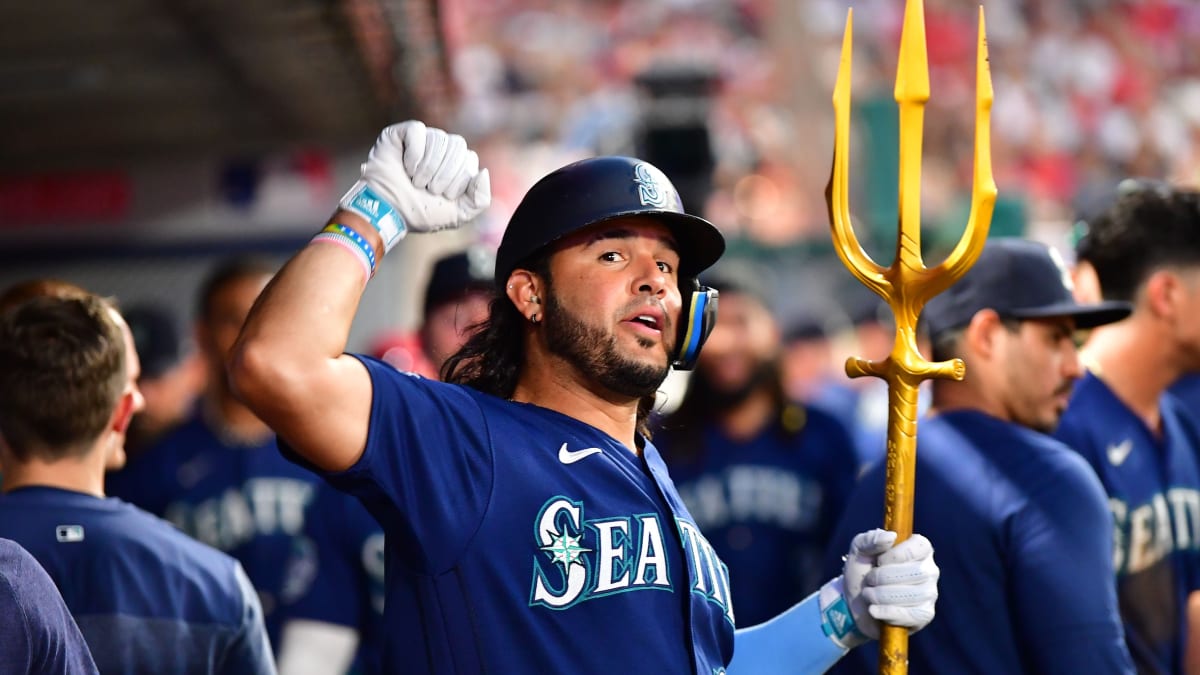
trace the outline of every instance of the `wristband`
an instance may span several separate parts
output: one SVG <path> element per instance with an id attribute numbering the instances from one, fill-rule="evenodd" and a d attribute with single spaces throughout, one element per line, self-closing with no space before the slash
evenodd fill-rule
<path id="1" fill-rule="evenodd" d="M 363 217 L 378 231 L 383 241 L 385 253 L 389 252 L 406 234 L 407 228 L 401 216 L 387 201 L 382 198 L 363 180 L 359 180 L 341 199 L 339 203 L 342 208 Z"/>
<path id="2" fill-rule="evenodd" d="M 362 264 L 364 275 L 363 285 L 365 286 L 372 276 L 372 271 L 370 263 L 363 249 L 356 245 L 354 241 L 348 237 L 339 233 L 327 232 L 322 232 L 313 237 L 309 244 L 318 243 L 327 243 L 336 245 L 350 252 Z"/>
<path id="3" fill-rule="evenodd" d="M 819 603 L 822 632 L 838 645 L 848 649 L 863 643 L 870 639 L 858 628 L 843 591 L 843 580 L 840 576 L 823 585 L 819 593 Z"/>
<path id="4" fill-rule="evenodd" d="M 369 262 L 371 271 L 371 275 L 373 278 L 377 265 L 377 261 L 374 250 L 369 241 L 355 230 L 341 223 L 329 222 L 321 232 L 326 233 L 340 234 L 349 238 L 358 246 L 366 256 Z"/>

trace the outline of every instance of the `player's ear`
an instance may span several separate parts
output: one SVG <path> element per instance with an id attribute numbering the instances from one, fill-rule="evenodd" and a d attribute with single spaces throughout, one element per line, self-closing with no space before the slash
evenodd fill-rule
<path id="1" fill-rule="evenodd" d="M 136 410 L 136 405 L 135 398 L 138 394 L 131 390 L 126 390 L 119 399 L 114 411 L 108 428 L 115 433 L 125 433 Z"/>
<path id="2" fill-rule="evenodd" d="M 964 330 L 963 340 L 968 352 L 984 360 L 990 360 L 999 354 L 1001 334 L 1006 329 L 996 311 L 989 309 L 984 309 L 975 313 L 970 322 Z"/>
<path id="3" fill-rule="evenodd" d="M 544 312 L 542 305 L 544 301 L 544 282 L 539 275 L 531 271 L 518 268 L 510 274 L 504 292 L 517 309 L 528 319 L 535 323 L 534 316 L 542 316 Z"/>
<path id="4" fill-rule="evenodd" d="M 1083 303 L 1095 303 L 1103 300 L 1102 294 L 1097 273 L 1093 265 L 1087 261 L 1079 261 L 1072 269 L 1071 274 L 1073 285 L 1073 292 L 1076 302 Z"/>
<path id="5" fill-rule="evenodd" d="M 1175 315 L 1184 290 L 1179 278 L 1173 272 L 1161 269 L 1152 273 L 1147 279 L 1141 291 L 1145 297 L 1146 304 L 1154 316 L 1164 318 L 1169 318 Z"/>

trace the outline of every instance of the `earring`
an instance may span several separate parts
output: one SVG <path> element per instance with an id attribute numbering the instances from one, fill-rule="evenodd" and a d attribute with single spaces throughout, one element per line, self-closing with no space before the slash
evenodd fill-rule
<path id="1" fill-rule="evenodd" d="M 531 315 L 530 319 L 531 323 L 535 324 L 539 323 L 539 314 L 535 313 Z"/>
<path id="2" fill-rule="evenodd" d="M 540 300 L 539 296 L 535 294 L 530 297 L 530 301 L 534 304 L 540 304 Z"/>

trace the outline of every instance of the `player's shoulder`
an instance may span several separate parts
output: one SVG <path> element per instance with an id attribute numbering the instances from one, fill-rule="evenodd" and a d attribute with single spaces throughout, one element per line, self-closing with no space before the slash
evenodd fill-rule
<path id="1" fill-rule="evenodd" d="M 1189 404 L 1179 393 L 1173 390 L 1169 390 L 1162 395 L 1160 402 L 1160 407 L 1164 416 L 1173 418 L 1183 429 L 1187 433 L 1192 435 L 1192 442 L 1200 444 L 1200 409 L 1194 409 Z"/>
<path id="2" fill-rule="evenodd" d="M 97 551 L 103 551 L 113 558 L 134 558 L 138 563 L 163 570 L 168 576 L 173 575 L 198 581 L 210 576 L 226 580 L 230 579 L 235 561 L 232 557 L 185 534 L 169 522 L 134 505 L 114 497 L 103 501 L 112 509 L 108 518 L 82 518 L 83 534 Z"/>
<path id="3" fill-rule="evenodd" d="M 1074 385 L 1068 404 L 1059 421 L 1057 436 L 1069 435 L 1085 437 L 1091 435 L 1103 434 L 1108 427 L 1130 417 L 1131 413 L 1126 405 L 1120 401 L 1108 386 L 1091 372 L 1087 372 Z"/>
<path id="4" fill-rule="evenodd" d="M 922 448 L 928 450 L 927 456 L 945 459 L 957 465 L 963 464 L 966 457 L 978 456 L 989 464 L 999 466 L 1013 465 L 1022 471 L 1035 472 L 1050 467 L 1059 467 L 1073 471 L 1086 464 L 1070 447 L 1048 434 L 974 410 L 955 410 L 934 416 L 922 422 L 919 439 Z"/>
<path id="5" fill-rule="evenodd" d="M 54 583 L 35 557 L 18 543 L 7 538 L 0 538 L 0 609 L 7 617 L 28 620 L 28 617 L 37 615 L 56 604 L 61 604 L 62 600 Z"/>
<path id="6" fill-rule="evenodd" d="M 1020 481 L 1026 491 L 1032 496 L 1043 494 L 1064 502 L 1087 502 L 1103 505 L 1105 501 L 1105 492 L 1100 480 L 1088 459 L 1082 454 L 1059 438 L 1043 432 L 1014 424 L 1014 438 L 1019 439 L 1026 451 L 1013 457 L 1006 470 Z"/>
<path id="7" fill-rule="evenodd" d="M 800 430 L 829 435 L 843 435 L 849 438 L 850 434 L 848 426 L 843 419 L 826 407 L 812 403 L 790 403 L 784 406 L 781 422 L 787 429 L 791 426 Z M 795 419 L 789 421 L 789 416 Z"/>
<path id="8" fill-rule="evenodd" d="M 1089 372 L 1077 383 L 1067 408 L 1061 417 L 1053 436 L 1079 454 L 1099 472 L 1103 473 L 1124 466 L 1123 461 L 1144 438 L 1144 424 L 1136 414 L 1120 401 L 1107 385 Z"/>
<path id="9" fill-rule="evenodd" d="M 5 538 L 0 538 L 0 582 L 10 587 L 4 590 L 10 593 L 23 588 L 39 584 L 45 573 L 41 566 L 31 553 L 15 541 Z"/>
<path id="10" fill-rule="evenodd" d="M 164 588 L 172 588 L 188 600 L 196 619 L 205 617 L 235 623 L 241 620 L 243 600 L 238 581 L 239 565 L 233 557 L 186 535 L 168 522 L 130 504 L 121 503 L 123 520 L 107 530 L 107 552 L 110 558 L 128 566 L 139 574 L 145 582 L 157 581 Z"/>
<path id="11" fill-rule="evenodd" d="M 382 360 L 363 354 L 351 354 L 365 366 L 371 379 L 376 400 L 386 401 L 390 399 L 420 396 L 436 399 L 439 405 L 474 405 L 474 394 L 484 395 L 469 387 L 428 378 L 418 373 L 400 370 Z"/>
<path id="12" fill-rule="evenodd" d="M 782 408 L 778 423 L 783 433 L 779 438 L 794 458 L 804 464 L 816 467 L 825 474 L 825 480 L 838 480 L 840 476 L 853 476 L 858 470 L 859 454 L 852 432 L 842 419 L 826 409 L 811 404 L 787 403 Z"/>

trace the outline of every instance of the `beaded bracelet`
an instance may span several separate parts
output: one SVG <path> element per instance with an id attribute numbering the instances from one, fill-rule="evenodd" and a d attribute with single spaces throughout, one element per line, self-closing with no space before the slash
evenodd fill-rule
<path id="1" fill-rule="evenodd" d="M 327 243 L 334 244 L 348 251 L 355 256 L 362 266 L 364 274 L 363 286 L 372 278 L 373 269 L 364 249 L 356 244 L 353 239 L 340 233 L 323 231 L 312 238 L 311 243 Z"/>
<path id="2" fill-rule="evenodd" d="M 377 259 L 374 250 L 369 241 L 355 230 L 343 224 L 334 222 L 329 222 L 322 231 L 328 233 L 341 234 L 351 239 L 363 252 L 366 256 L 369 262 L 372 276 L 373 276 L 377 265 Z"/>

